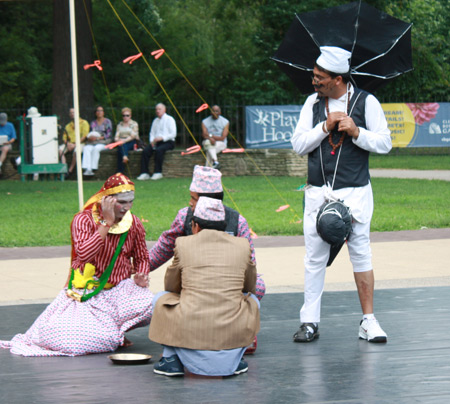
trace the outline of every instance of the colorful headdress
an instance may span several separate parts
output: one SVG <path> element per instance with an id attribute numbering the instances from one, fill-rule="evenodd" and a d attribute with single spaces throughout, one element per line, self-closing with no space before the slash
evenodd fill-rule
<path id="1" fill-rule="evenodd" d="M 121 173 L 116 173 L 107 179 L 102 188 L 94 195 L 87 201 L 82 210 L 91 209 L 93 205 L 101 201 L 104 196 L 115 195 L 123 192 L 127 192 L 134 191 L 135 189 L 134 183 L 126 176 Z"/>
<path id="2" fill-rule="evenodd" d="M 192 182 L 190 186 L 190 191 L 198 193 L 219 193 L 223 191 L 221 180 L 222 173 L 214 168 L 196 165 L 194 169 Z"/>
<path id="3" fill-rule="evenodd" d="M 194 213 L 194 217 L 202 220 L 215 222 L 224 221 L 225 219 L 225 212 L 224 207 L 222 201 L 215 199 L 207 197 L 200 197 L 196 205 Z"/>

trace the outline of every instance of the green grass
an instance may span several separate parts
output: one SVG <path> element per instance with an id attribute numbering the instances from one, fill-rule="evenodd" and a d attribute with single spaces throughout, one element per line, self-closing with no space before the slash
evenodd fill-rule
<path id="1" fill-rule="evenodd" d="M 392 154 L 384 155 L 370 154 L 369 164 L 370 168 L 384 169 L 403 169 L 426 170 L 450 170 L 450 155 L 398 155 Z"/>
<path id="2" fill-rule="evenodd" d="M 61 182 L 47 181 L 34 182 L 2 181 L 0 185 L 0 205 L 2 217 L 0 224 L 0 247 L 25 246 L 53 246 L 70 244 L 70 223 L 74 214 L 78 211 L 78 193 L 76 181 Z M 373 178 L 373 184 L 375 203 L 375 210 L 372 222 L 372 231 L 416 230 L 423 227 L 434 228 L 450 227 L 450 183 L 439 181 Z M 269 177 L 270 184 L 264 177 L 232 177 L 222 179 L 230 194 L 225 196 L 225 202 L 228 206 L 236 208 L 230 197 L 236 204 L 241 213 L 248 221 L 252 229 L 259 235 L 302 235 L 302 225 L 296 222 L 302 218 L 302 203 L 303 193 L 295 190 L 305 182 L 305 178 L 287 177 Z M 156 240 L 163 231 L 169 228 L 178 210 L 188 204 L 190 178 L 157 181 L 136 182 L 136 198 L 132 211 L 143 220 L 148 240 Z M 84 196 L 85 200 L 100 189 L 102 182 L 84 182 Z M 290 209 L 277 213 L 276 208 L 289 203 Z"/>

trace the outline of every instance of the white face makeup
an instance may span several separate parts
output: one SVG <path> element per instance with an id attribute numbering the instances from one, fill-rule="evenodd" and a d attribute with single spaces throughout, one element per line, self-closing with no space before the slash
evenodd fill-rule
<path id="1" fill-rule="evenodd" d="M 114 207 L 114 211 L 116 219 L 122 219 L 125 214 L 131 209 L 135 196 L 133 191 L 128 191 L 130 192 L 126 192 L 113 195 L 113 196 L 116 200 Z"/>

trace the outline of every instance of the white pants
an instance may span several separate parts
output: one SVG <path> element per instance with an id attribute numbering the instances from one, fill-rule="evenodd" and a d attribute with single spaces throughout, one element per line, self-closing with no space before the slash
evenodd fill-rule
<path id="1" fill-rule="evenodd" d="M 316 323 L 320 321 L 321 298 L 323 293 L 326 270 L 326 265 L 328 261 L 330 250 L 330 244 L 326 243 L 318 234 L 316 228 L 316 214 L 305 215 L 304 216 L 304 229 L 306 252 L 304 263 L 305 267 L 304 282 L 304 303 L 300 311 L 300 323 Z M 370 221 L 366 223 L 361 223 L 354 221 L 352 224 L 352 232 L 347 243 L 350 259 L 352 263 L 354 272 L 363 272 L 372 270 L 370 239 Z"/>
<path id="2" fill-rule="evenodd" d="M 212 145 L 209 139 L 207 139 L 203 141 L 203 146 L 207 154 L 207 165 L 211 166 L 213 162 L 217 161 L 217 154 L 223 151 L 227 146 L 225 142 L 220 141 L 216 141 L 214 145 Z"/>
<path id="3" fill-rule="evenodd" d="M 91 145 L 88 144 L 84 146 L 82 160 L 82 168 L 88 170 L 97 170 L 99 162 L 100 156 L 100 152 L 106 149 L 105 144 L 101 144 Z"/>

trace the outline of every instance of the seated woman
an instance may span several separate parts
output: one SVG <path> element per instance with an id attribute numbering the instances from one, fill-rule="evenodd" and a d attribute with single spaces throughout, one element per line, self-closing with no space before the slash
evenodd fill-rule
<path id="1" fill-rule="evenodd" d="M 86 144 L 83 149 L 82 164 L 82 168 L 85 170 L 83 175 L 88 176 L 93 176 L 98 167 L 101 151 L 105 150 L 107 144 L 109 144 L 112 140 L 112 124 L 110 120 L 104 116 L 104 110 L 102 106 L 98 106 L 96 109 L 96 119 L 91 122 L 90 127 L 91 132 L 87 135 Z"/>
<path id="2" fill-rule="evenodd" d="M 123 119 L 118 125 L 116 131 L 115 138 L 115 142 L 120 141 L 124 143 L 118 147 L 118 171 L 123 173 L 125 166 L 129 161 L 128 154 L 133 148 L 136 143 L 136 140 L 139 139 L 139 130 L 138 123 L 131 119 L 132 113 L 131 109 L 127 107 L 122 109 L 122 115 Z"/>
<path id="3" fill-rule="evenodd" d="M 10 348 L 11 353 L 26 356 L 73 356 L 114 351 L 120 346 L 127 346 L 131 343 L 125 338 L 125 332 L 131 329 L 148 325 L 151 319 L 153 295 L 148 288 L 149 263 L 145 240 L 145 231 L 139 219 L 130 212 L 134 197 L 134 183 L 122 174 L 118 173 L 109 178 L 99 192 L 90 198 L 80 213 L 76 214 L 71 224 L 72 252 L 71 270 L 68 284 L 37 319 L 25 334 L 18 334 L 10 341 L 0 341 L 0 348 Z M 134 279 L 130 278 L 132 271 L 131 257 L 133 261 Z"/>
<path id="4" fill-rule="evenodd" d="M 209 376 L 226 376 L 243 373 L 248 370 L 248 365 L 242 358 L 247 346 L 252 343 L 260 327 L 259 302 L 255 295 L 256 277 L 256 267 L 251 258 L 251 249 L 247 240 L 226 233 L 225 211 L 221 201 L 206 197 L 200 197 L 195 208 L 192 224 L 192 235 L 177 238 L 173 264 L 166 270 L 165 281 L 166 292 L 162 292 L 155 297 L 155 307 L 149 332 L 149 339 L 164 345 L 163 357 L 154 367 L 154 373 L 170 376 L 184 376 L 184 367 L 192 373 Z"/>

